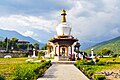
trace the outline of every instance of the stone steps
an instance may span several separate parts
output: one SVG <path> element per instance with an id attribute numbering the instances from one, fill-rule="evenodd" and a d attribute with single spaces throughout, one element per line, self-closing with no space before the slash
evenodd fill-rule
<path id="1" fill-rule="evenodd" d="M 69 58 L 61 58 L 58 60 L 63 61 L 69 61 Z"/>
<path id="2" fill-rule="evenodd" d="M 69 61 L 69 57 L 63 56 L 61 57 L 59 57 L 59 61 Z"/>
<path id="3" fill-rule="evenodd" d="M 72 64 L 76 63 L 76 61 L 52 61 L 52 64 Z"/>

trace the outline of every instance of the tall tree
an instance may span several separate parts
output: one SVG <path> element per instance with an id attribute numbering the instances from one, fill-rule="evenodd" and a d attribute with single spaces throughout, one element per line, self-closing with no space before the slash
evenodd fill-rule
<path id="1" fill-rule="evenodd" d="M 17 47 L 18 39 L 16 38 L 12 38 L 11 43 L 11 50 L 13 47 L 14 50 L 18 50 L 18 45 Z"/>
<path id="2" fill-rule="evenodd" d="M 39 49 L 39 45 L 36 41 L 34 44 L 33 42 L 33 46 L 37 51 Z"/>
<path id="3" fill-rule="evenodd" d="M 47 44 L 46 44 L 40 49 L 43 50 L 47 50 Z"/>

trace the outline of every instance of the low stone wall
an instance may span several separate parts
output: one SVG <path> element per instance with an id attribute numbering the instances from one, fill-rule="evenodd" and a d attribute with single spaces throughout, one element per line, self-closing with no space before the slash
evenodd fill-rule
<path id="1" fill-rule="evenodd" d="M 0 58 L 4 58 L 4 56 L 9 55 L 13 57 L 14 58 L 21 57 L 25 57 L 26 55 L 27 54 L 17 53 L 0 53 Z"/>

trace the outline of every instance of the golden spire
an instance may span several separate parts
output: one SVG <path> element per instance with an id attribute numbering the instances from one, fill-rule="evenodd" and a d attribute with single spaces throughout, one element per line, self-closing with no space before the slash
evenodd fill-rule
<path id="1" fill-rule="evenodd" d="M 66 11 L 63 9 L 61 14 L 62 18 L 62 23 L 65 23 L 66 21 L 66 16 L 65 18 L 66 14 Z"/>

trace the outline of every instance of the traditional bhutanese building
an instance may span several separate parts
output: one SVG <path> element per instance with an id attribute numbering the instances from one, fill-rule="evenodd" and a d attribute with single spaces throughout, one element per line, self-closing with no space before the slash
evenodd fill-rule
<path id="1" fill-rule="evenodd" d="M 65 10 L 62 10 L 61 16 L 62 18 L 61 22 L 56 28 L 57 36 L 54 37 L 49 40 L 47 45 L 48 47 L 48 53 L 52 54 L 54 58 L 56 56 L 57 56 L 59 61 L 61 57 L 66 58 L 71 56 L 72 59 L 72 55 L 76 54 L 76 51 L 79 51 L 80 44 L 78 43 L 78 39 L 73 37 L 71 34 L 72 27 L 71 29 L 70 25 L 69 27 L 66 21 L 66 15 L 67 15 Z"/>

